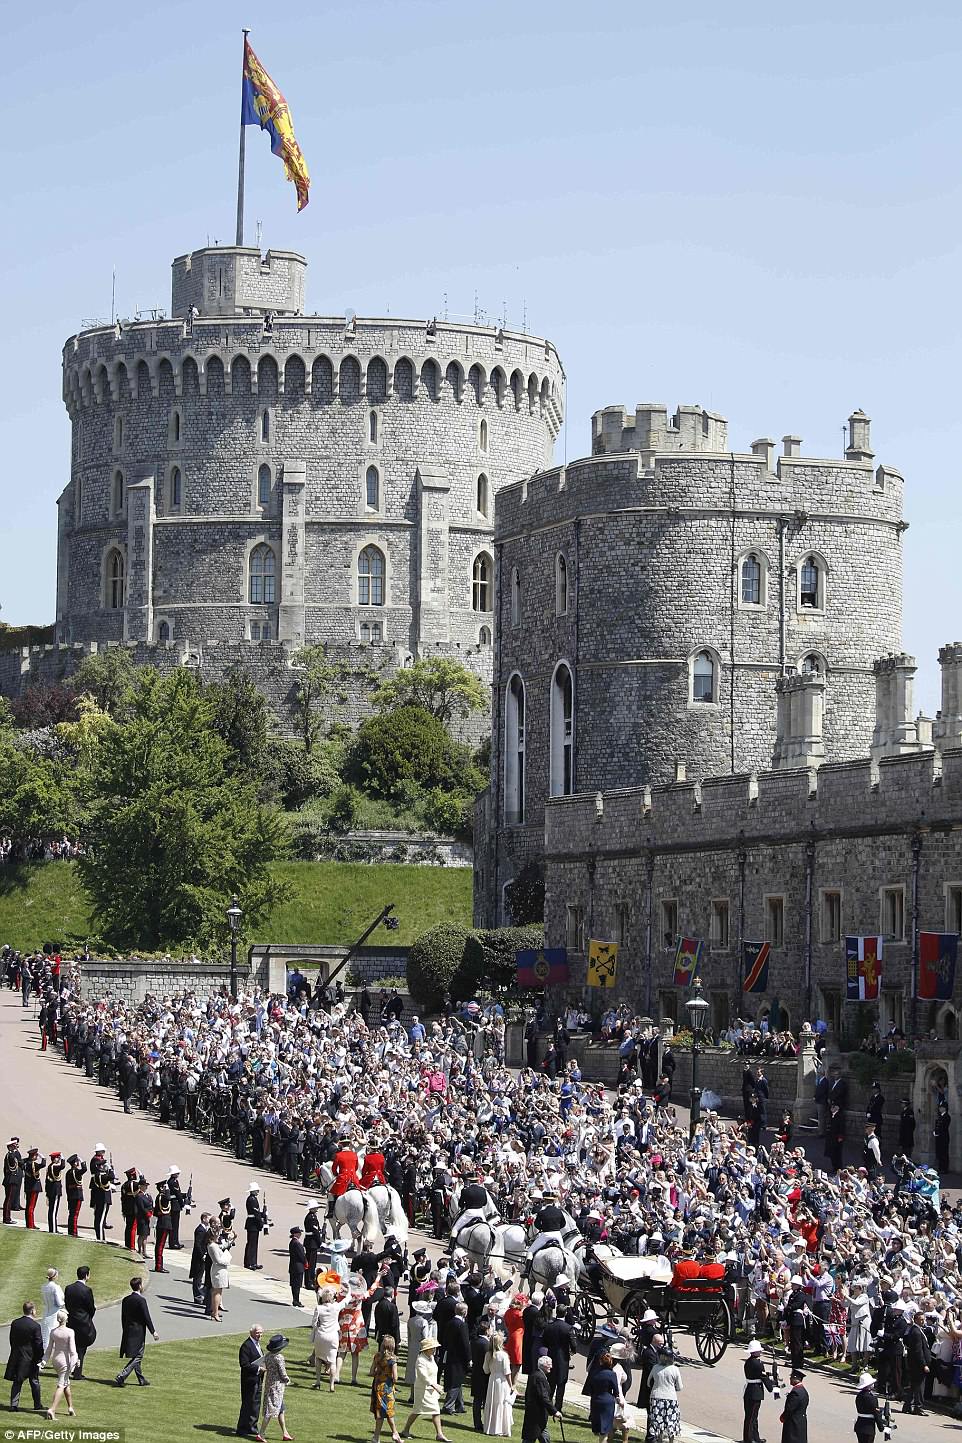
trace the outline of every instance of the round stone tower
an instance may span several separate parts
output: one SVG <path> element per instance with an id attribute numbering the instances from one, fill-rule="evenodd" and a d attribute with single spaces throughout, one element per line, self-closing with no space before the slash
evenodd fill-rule
<path id="1" fill-rule="evenodd" d="M 394 319 L 333 318 L 304 315 L 306 260 L 295 253 L 212 246 L 173 261 L 172 317 L 85 329 L 63 348 L 64 397 L 72 423 L 71 481 L 60 498 L 57 621 L 60 641 L 333 642 L 384 642 L 414 654 L 433 647 L 470 649 L 483 670 L 492 643 L 494 498 L 499 488 L 548 465 L 563 413 L 564 375 L 550 342 L 487 327 Z"/>

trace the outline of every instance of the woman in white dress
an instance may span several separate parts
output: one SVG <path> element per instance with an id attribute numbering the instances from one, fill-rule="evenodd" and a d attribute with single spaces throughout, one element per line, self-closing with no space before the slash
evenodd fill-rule
<path id="1" fill-rule="evenodd" d="M 437 1337 L 437 1326 L 431 1316 L 435 1304 L 429 1301 L 415 1300 L 411 1306 L 411 1313 L 407 1323 L 407 1351 L 404 1381 L 410 1392 L 408 1403 L 413 1406 L 417 1367 L 420 1356 L 421 1345 L 427 1337 Z"/>
<path id="2" fill-rule="evenodd" d="M 489 1341 L 484 1363 L 484 1371 L 489 1380 L 482 1416 L 484 1434 L 489 1436 L 512 1437 L 512 1406 L 515 1396 L 511 1383 L 511 1361 L 504 1347 L 504 1336 L 496 1330 Z"/>
<path id="3" fill-rule="evenodd" d="M 47 1268 L 47 1281 L 42 1285 L 41 1292 L 43 1311 L 41 1322 L 43 1347 L 46 1348 L 51 1332 L 57 1325 L 57 1312 L 64 1307 L 65 1298 L 63 1290 L 58 1282 L 59 1274 L 56 1268 Z"/>
<path id="4" fill-rule="evenodd" d="M 311 1325 L 311 1338 L 315 1367 L 315 1378 L 314 1389 L 320 1389 L 324 1368 L 330 1380 L 329 1389 L 334 1392 L 336 1384 L 336 1364 L 340 1334 L 340 1313 L 346 1294 L 326 1284 L 320 1290 Z"/>
<path id="5" fill-rule="evenodd" d="M 56 1420 L 56 1410 L 62 1399 L 66 1401 L 69 1415 L 75 1416 L 70 1385 L 70 1377 L 79 1360 L 74 1331 L 66 1326 L 68 1314 L 62 1307 L 56 1314 L 55 1324 L 50 1333 L 43 1362 L 52 1364 L 56 1373 L 56 1389 L 51 1403 L 44 1416 L 49 1420 Z"/>
<path id="6" fill-rule="evenodd" d="M 436 1336 L 427 1336 L 421 1344 L 415 1372 L 414 1391 L 414 1405 L 400 1435 L 402 1439 L 410 1439 L 412 1427 L 417 1418 L 429 1418 L 434 1426 L 437 1443 L 448 1443 L 441 1427 L 441 1408 L 442 1394 L 435 1354 L 439 1344 Z"/>
<path id="7" fill-rule="evenodd" d="M 220 1242 L 210 1240 L 207 1250 L 211 1265 L 210 1271 L 211 1287 L 211 1322 L 218 1322 L 222 1321 L 221 1312 L 223 1291 L 229 1286 L 229 1278 L 231 1258 L 230 1234 L 221 1234 Z"/>
<path id="8" fill-rule="evenodd" d="M 854 1369 L 859 1368 L 862 1362 L 872 1350 L 871 1323 L 871 1302 L 865 1291 L 864 1280 L 860 1279 L 852 1281 L 848 1309 L 848 1331 L 846 1349 Z"/>

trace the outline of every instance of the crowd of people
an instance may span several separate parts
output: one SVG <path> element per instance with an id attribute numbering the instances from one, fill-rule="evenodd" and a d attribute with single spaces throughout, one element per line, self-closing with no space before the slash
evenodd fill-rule
<path id="1" fill-rule="evenodd" d="M 746 1119 L 731 1123 L 709 1109 L 690 1134 L 672 1105 L 663 1052 L 652 1071 L 638 1061 L 614 1095 L 583 1079 L 576 1061 L 564 1055 L 565 1022 L 555 1031 L 556 1075 L 531 1067 L 508 1070 L 489 1033 L 451 1016 L 404 1024 L 396 1007 L 380 1020 L 296 985 L 288 996 L 147 997 L 139 1006 L 85 994 L 73 971 L 47 965 L 40 982 L 45 1032 L 79 1068 L 115 1084 L 126 1105 L 148 1106 L 173 1127 L 190 1125 L 214 1096 L 215 1134 L 253 1165 L 317 1186 L 319 1169 L 345 1150 L 380 1158 L 384 1181 L 397 1189 L 411 1218 L 426 1215 L 437 1238 L 445 1237 L 465 1187 L 481 1186 L 503 1219 L 537 1226 L 545 1193 L 570 1215 L 583 1243 L 585 1277 L 603 1266 L 594 1250 L 603 1243 L 628 1253 L 721 1262 L 731 1309 L 750 1340 L 783 1339 L 797 1375 L 813 1359 L 848 1359 L 853 1380 L 877 1369 L 879 1394 L 917 1413 L 935 1399 L 955 1401 L 962 1375 L 962 1209 L 941 1198 L 937 1174 L 902 1157 L 893 1172 L 861 1137 L 856 1157 L 809 1160 L 781 1121 L 767 1118 L 763 1063 L 745 1054 Z M 433 1396 L 429 1353 L 440 1355 L 443 1395 L 435 1419 L 465 1407 L 459 1390 L 470 1377 L 474 1396 L 492 1396 L 480 1429 L 501 1434 L 520 1366 L 530 1381 L 524 1398 L 562 1406 L 575 1278 L 546 1295 L 456 1255 L 439 1270 L 421 1256 L 411 1265 L 410 1326 L 430 1310 L 439 1346 L 421 1351 L 426 1335 L 409 1341 L 407 1382 L 422 1374 L 419 1410 Z M 356 1256 L 314 1301 L 319 1383 L 337 1386 L 341 1348 L 353 1355 L 360 1334 L 341 1327 L 344 1309 L 393 1318 L 404 1259 L 390 1238 L 379 1257 Z M 625 1375 L 640 1364 L 639 1344 L 650 1349 L 642 1374 L 642 1401 L 675 1405 L 648 1409 L 648 1436 L 661 1442 L 677 1435 L 677 1361 L 663 1354 L 655 1319 L 646 1342 L 614 1330 L 595 1350 L 605 1361 L 599 1395 L 613 1398 L 593 1415 L 617 1431 L 630 1413 Z M 374 1316 L 376 1421 L 395 1434 L 394 1403 L 400 1323 L 381 1327 Z M 316 1279 L 324 1206 L 292 1242 L 292 1278 Z M 254 1188 L 254 1209 L 243 1266 L 255 1270 L 264 1208 Z M 215 1249 L 231 1242 L 233 1218 L 214 1220 Z M 822 1103 L 828 1148 L 840 1100 Z M 199 1302 L 214 1291 L 213 1277 L 194 1291 Z M 533 1440 L 526 1402 L 521 1438 Z M 845 1081 L 828 1077 L 829 1094 Z"/>

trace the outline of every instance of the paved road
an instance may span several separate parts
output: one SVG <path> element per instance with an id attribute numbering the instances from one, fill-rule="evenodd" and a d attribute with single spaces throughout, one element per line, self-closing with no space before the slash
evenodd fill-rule
<path id="1" fill-rule="evenodd" d="M 303 1222 L 306 1195 L 301 1187 L 258 1172 L 191 1135 L 162 1127 L 153 1115 L 125 1114 L 114 1092 L 96 1086 L 57 1054 L 40 1052 L 33 1012 L 21 1008 L 19 994 L 0 992 L 0 1130 L 18 1134 L 26 1145 L 38 1145 L 46 1155 L 52 1147 L 89 1157 L 98 1141 L 111 1149 L 118 1174 L 136 1164 L 153 1184 L 176 1161 L 185 1179 L 193 1172 L 195 1197 L 200 1208 L 213 1207 L 219 1198 L 231 1196 L 241 1216 L 249 1182 L 257 1179 L 265 1189 L 275 1227 L 262 1250 L 263 1272 L 256 1275 L 235 1269 L 236 1280 L 225 1297 L 230 1314 L 222 1325 L 211 1324 L 193 1304 L 186 1279 L 188 1252 L 169 1254 L 170 1275 L 150 1275 L 149 1297 L 161 1339 L 207 1335 L 214 1330 L 243 1331 L 256 1319 L 269 1329 L 290 1329 L 308 1318 L 291 1307 L 286 1282 L 289 1227 Z M 681 1402 L 687 1437 L 741 1437 L 743 1350 L 734 1347 L 714 1370 L 699 1363 L 691 1338 L 678 1336 L 685 1388 Z M 806 1380 L 811 1394 L 809 1437 L 812 1443 L 833 1443 L 853 1436 L 854 1389 L 813 1371 Z M 962 1426 L 939 1414 L 920 1419 L 898 1415 L 898 1443 L 922 1443 L 962 1432 Z M 116 1349 L 119 1341 L 119 1308 L 98 1313 L 99 1345 Z M 772 1441 L 780 1436 L 776 1405 L 767 1398 L 762 1411 L 762 1433 Z M 434 1253 L 438 1246 L 419 1233 L 411 1246 L 429 1245 Z M 120 1236 L 119 1208 L 115 1204 L 113 1238 Z M 85 1204 L 81 1221 L 89 1224 L 90 1214 Z"/>

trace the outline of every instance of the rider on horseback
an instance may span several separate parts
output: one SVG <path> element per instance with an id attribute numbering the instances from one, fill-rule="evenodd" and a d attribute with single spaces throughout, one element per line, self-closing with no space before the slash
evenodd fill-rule
<path id="1" fill-rule="evenodd" d="M 383 1153 L 379 1151 L 369 1151 L 365 1153 L 359 1184 L 360 1188 L 365 1190 L 373 1186 L 388 1186 L 385 1174 L 385 1158 Z"/>
<path id="2" fill-rule="evenodd" d="M 331 1164 L 334 1175 L 334 1181 L 330 1189 L 328 1217 L 333 1217 L 337 1199 L 350 1189 L 359 1187 L 358 1171 L 359 1161 L 357 1153 L 348 1146 L 352 1136 L 348 1133 L 342 1133 L 339 1147 L 332 1160 Z"/>
<path id="3" fill-rule="evenodd" d="M 500 1222 L 500 1214 L 480 1175 L 473 1181 L 469 1182 L 462 1188 L 458 1202 L 460 1213 L 452 1225 L 451 1232 L 452 1238 L 456 1244 L 461 1231 L 482 1222 Z"/>
<path id="4" fill-rule="evenodd" d="M 577 1225 L 572 1217 L 557 1202 L 557 1192 L 551 1187 L 546 1187 L 542 1195 L 544 1204 L 535 1215 L 533 1225 L 538 1231 L 528 1246 L 526 1256 L 529 1264 L 539 1250 L 549 1245 L 564 1247 L 566 1239 L 578 1233 Z"/>

